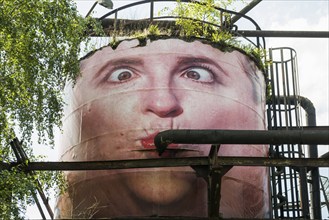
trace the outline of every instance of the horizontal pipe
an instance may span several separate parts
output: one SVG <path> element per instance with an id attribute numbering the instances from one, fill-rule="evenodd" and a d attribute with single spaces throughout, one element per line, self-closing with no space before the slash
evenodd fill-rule
<path id="1" fill-rule="evenodd" d="M 270 30 L 238 30 L 237 32 L 242 35 L 246 37 L 289 37 L 308 38 L 329 38 L 329 32 L 327 31 L 288 31 Z"/>
<path id="2" fill-rule="evenodd" d="M 256 157 L 218 157 L 218 160 L 212 163 L 208 157 L 191 157 L 187 158 L 162 158 L 130 160 L 104 161 L 62 162 L 28 162 L 27 170 L 49 171 L 54 170 L 70 171 L 77 170 L 75 171 L 88 170 L 104 170 L 119 169 L 142 168 L 167 167 L 198 166 L 207 166 L 212 165 L 213 168 L 219 168 L 222 166 L 277 166 L 311 167 L 329 167 L 329 160 L 325 158 L 278 158 Z"/>
<path id="3" fill-rule="evenodd" d="M 264 130 L 167 130 L 157 134 L 154 140 L 157 149 L 160 155 L 165 151 L 168 145 L 172 143 L 181 144 L 271 144 L 275 145 L 284 144 L 312 144 L 329 145 L 329 130 L 309 130 L 305 131 L 301 130 L 272 130 L 268 131 Z"/>
<path id="4" fill-rule="evenodd" d="M 287 128 L 285 127 L 278 127 L 274 129 L 276 130 L 288 130 L 286 129 L 291 130 L 325 130 L 329 131 L 329 126 L 292 126 Z"/>

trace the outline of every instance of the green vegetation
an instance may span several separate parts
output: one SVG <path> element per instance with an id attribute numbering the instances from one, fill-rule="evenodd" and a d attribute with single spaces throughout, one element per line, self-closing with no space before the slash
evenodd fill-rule
<path id="1" fill-rule="evenodd" d="M 200 0 L 199 3 L 184 3 L 178 0 L 177 8 L 172 9 L 166 8 L 159 13 L 166 14 L 179 17 L 176 20 L 176 24 L 179 28 L 178 35 L 187 38 L 189 37 L 206 39 L 218 45 L 222 51 L 227 51 L 236 49 L 244 53 L 253 59 L 260 68 L 264 70 L 266 67 L 266 63 L 264 60 L 266 53 L 266 51 L 260 48 L 255 47 L 249 44 L 247 45 L 240 42 L 233 34 L 231 30 L 231 15 L 227 13 L 217 10 L 215 7 L 225 9 L 235 4 L 236 0 Z"/>
<path id="2" fill-rule="evenodd" d="M 266 56 L 266 52 L 263 48 L 258 48 L 250 43 L 241 42 L 232 29 L 231 18 L 231 14 L 219 10 L 216 8 L 226 9 L 234 7 L 234 3 L 239 2 L 235 0 L 201 0 L 189 3 L 178 0 L 176 7 L 171 8 L 167 7 L 159 12 L 159 16 L 170 16 L 175 17 L 175 25 L 162 27 L 157 25 L 156 21 L 150 24 L 148 28 L 144 29 L 143 31 L 139 30 L 134 31 L 130 30 L 129 38 L 136 38 L 143 42 L 147 38 L 154 40 L 161 38 L 176 37 L 187 41 L 197 39 L 208 41 L 214 46 L 223 51 L 227 51 L 238 50 L 253 59 L 260 69 L 265 70 L 268 63 L 265 58 Z M 114 48 L 118 45 L 117 38 L 113 38 L 113 42 L 111 44 Z M 244 3 L 244 1 L 238 1 Z"/>
<path id="3" fill-rule="evenodd" d="M 94 19 L 81 17 L 78 13 L 73 0 L 39 0 L 35 1 L 19 0 L 0 0 L 0 137 L 0 164 L 16 161 L 9 144 L 17 132 L 21 135 L 20 139 L 24 142 L 23 147 L 31 161 L 36 159 L 31 154 L 32 143 L 31 139 L 32 133 L 36 132 L 40 143 L 52 146 L 54 138 L 54 128 L 61 125 L 63 102 L 61 95 L 66 79 L 74 79 L 78 73 L 78 58 L 81 42 L 88 42 L 88 29 L 101 30 L 100 26 Z M 1 166 L 0 173 L 0 219 L 14 219 L 21 218 L 20 214 L 24 212 L 26 205 L 32 203 L 31 194 L 31 189 L 36 187 L 34 179 L 38 178 L 43 187 L 47 188 L 55 184 L 59 184 L 61 179 L 59 173 L 37 173 L 30 175 L 24 173 L 22 168 L 15 167 L 8 170 Z"/>
<path id="4" fill-rule="evenodd" d="M 232 39 L 231 35 L 225 30 L 218 32 L 218 28 L 212 24 L 218 25 L 218 27 L 224 27 L 224 23 L 228 21 L 229 15 L 225 13 L 222 13 L 214 7 L 222 8 L 226 9 L 226 8 L 231 5 L 236 1 L 232 0 L 204 0 L 198 1 L 201 3 L 184 3 L 178 0 L 177 6 L 173 9 L 168 8 L 164 8 L 160 13 L 179 17 L 176 21 L 176 25 L 180 26 L 180 35 L 186 36 L 201 37 L 215 40 Z"/>

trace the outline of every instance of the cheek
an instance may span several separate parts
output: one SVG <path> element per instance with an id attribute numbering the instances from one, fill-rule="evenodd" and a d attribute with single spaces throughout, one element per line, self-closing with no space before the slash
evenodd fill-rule
<path id="1" fill-rule="evenodd" d="M 133 120 L 134 122 L 134 118 L 138 118 L 136 112 L 136 101 L 132 95 L 126 94 L 118 94 L 100 98 L 93 101 L 83 106 L 82 110 L 82 124 L 81 129 L 82 135 L 82 139 L 88 139 L 105 134 L 112 133 L 120 133 L 124 130 L 128 130 L 132 128 L 130 127 L 136 124 L 132 123 Z"/>
<path id="2" fill-rule="evenodd" d="M 236 99 L 231 96 L 220 96 L 200 94 L 194 96 L 194 100 L 188 100 L 184 107 L 184 118 L 187 119 L 188 123 L 184 124 L 184 128 L 189 128 L 189 125 L 193 125 L 190 128 L 201 129 L 264 129 L 264 115 L 258 113 L 260 106 L 256 105 L 249 101 L 247 105 L 248 100 L 241 101 Z"/>
<path id="3" fill-rule="evenodd" d="M 102 102 L 104 101 L 94 101 L 82 107 L 81 111 L 82 113 L 81 137 L 82 142 L 96 137 L 106 132 L 108 124 L 112 124 L 107 122 L 111 121 L 111 118 L 107 113 L 105 103 Z"/>

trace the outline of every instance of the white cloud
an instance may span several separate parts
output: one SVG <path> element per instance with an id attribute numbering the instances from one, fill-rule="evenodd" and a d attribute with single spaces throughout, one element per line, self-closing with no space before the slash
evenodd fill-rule
<path id="1" fill-rule="evenodd" d="M 328 39 L 308 38 L 271 38 L 268 42 L 269 47 L 276 47 L 289 46 L 297 51 L 298 69 L 300 80 L 300 87 L 301 95 L 310 99 L 313 103 L 317 111 L 317 119 L 318 125 L 329 125 L 328 112 L 329 93 L 328 86 L 329 82 L 328 73 L 328 61 L 329 41 Z M 304 30 L 308 31 L 313 30 L 324 30 L 328 31 L 328 16 L 323 16 L 318 18 L 318 23 L 309 23 L 306 18 L 300 18 L 292 19 L 284 23 L 274 22 L 270 28 L 276 30 Z"/>

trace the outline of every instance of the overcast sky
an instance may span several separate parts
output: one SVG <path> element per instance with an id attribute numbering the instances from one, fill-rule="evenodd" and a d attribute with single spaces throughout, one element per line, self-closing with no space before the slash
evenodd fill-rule
<path id="1" fill-rule="evenodd" d="M 328 69 L 329 65 L 328 63 L 329 39 L 303 38 L 266 38 L 267 48 L 276 47 L 290 47 L 296 50 L 297 54 L 300 89 L 300 95 L 310 99 L 316 108 L 317 120 L 317 125 L 329 126 L 329 92 L 328 88 L 329 82 Z M 251 17 L 258 23 L 262 30 L 290 30 L 313 31 L 329 31 L 328 15 L 329 13 L 329 0 L 264 0 L 251 11 L 247 15 Z M 78 8 L 82 15 L 86 15 L 89 10 L 95 1 L 91 0 L 76 0 Z M 94 17 L 98 17 L 109 11 L 101 6 L 97 5 L 95 9 Z M 29 218 L 41 218 L 36 208 L 29 210 L 28 215 Z M 118 1 L 114 0 L 114 8 L 130 3 L 135 1 L 122 0 Z M 138 8 L 138 11 L 129 11 L 131 18 L 142 12 L 143 8 Z M 329 146 L 319 146 L 319 150 L 320 154 L 329 151 Z M 50 160 L 56 160 L 58 156 L 53 152 L 47 153 Z M 321 174 L 329 177 L 329 168 L 321 170 Z M 35 152 L 45 155 L 44 150 L 40 152 L 37 148 Z M 324 211 L 323 218 L 328 217 L 328 213 Z M 238 4 L 237 11 L 241 8 Z"/>

